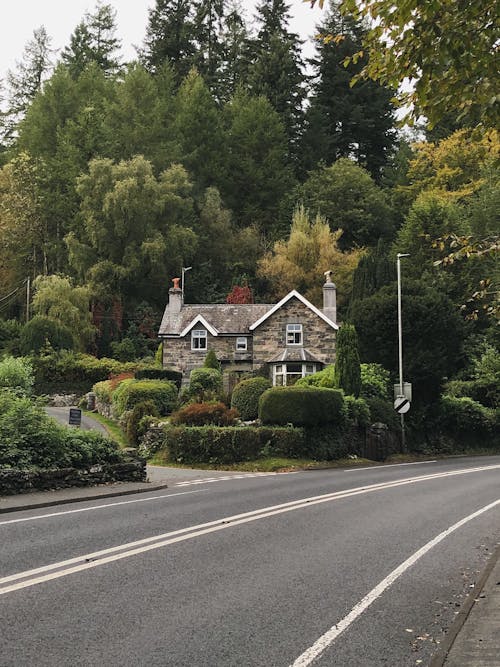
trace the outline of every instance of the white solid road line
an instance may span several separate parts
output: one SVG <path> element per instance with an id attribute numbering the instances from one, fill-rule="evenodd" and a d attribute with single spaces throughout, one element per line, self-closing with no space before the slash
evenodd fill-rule
<path id="1" fill-rule="evenodd" d="M 382 470 L 389 467 L 397 467 L 413 465 L 420 465 L 432 463 L 436 463 L 436 460 L 427 460 L 425 461 L 411 462 L 392 464 L 384 464 L 365 467 L 353 468 L 348 469 L 343 472 L 355 472 L 365 470 Z"/>
<path id="2" fill-rule="evenodd" d="M 359 487 L 313 497 L 300 499 L 286 503 L 227 517 L 206 523 L 192 526 L 113 547 L 4 577 L 0 581 L 0 595 L 45 582 L 102 565 L 207 534 L 287 512 L 358 495 L 405 485 L 453 476 L 500 469 L 500 464 L 494 465 L 446 472 Z"/>
<path id="3" fill-rule="evenodd" d="M 25 517 L 3 521 L 0 521 L 0 526 L 10 524 L 39 520 L 59 516 L 104 509 L 112 507 L 136 503 L 147 502 L 191 494 L 199 493 L 203 490 L 194 490 L 192 491 L 183 491 L 159 496 L 155 496 L 124 501 L 120 501 L 87 507 L 44 514 L 32 517 Z M 90 497 L 88 501 L 92 500 Z"/>
<path id="4" fill-rule="evenodd" d="M 291 667 L 307 667 L 323 653 L 334 641 L 344 631 L 406 571 L 435 546 L 456 530 L 491 509 L 500 505 L 500 498 L 466 517 L 454 524 L 427 543 L 395 569 L 354 606 L 350 613 L 326 632 L 309 648 L 294 661 Z"/>

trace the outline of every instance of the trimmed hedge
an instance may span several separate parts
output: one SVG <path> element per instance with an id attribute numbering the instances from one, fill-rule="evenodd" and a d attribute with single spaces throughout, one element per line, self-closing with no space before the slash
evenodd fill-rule
<path id="1" fill-rule="evenodd" d="M 183 399 L 194 400 L 201 402 L 220 398 L 223 388 L 222 372 L 212 368 L 196 368 L 191 371 L 189 378 L 189 386 L 185 391 L 183 395 Z"/>
<path id="2" fill-rule="evenodd" d="M 160 380 L 169 380 L 175 383 L 178 389 L 180 389 L 182 378 L 182 374 L 181 372 L 168 369 L 152 368 L 138 370 L 134 373 L 134 377 L 139 380 L 145 379 Z"/>
<path id="3" fill-rule="evenodd" d="M 240 381 L 234 388 L 231 399 L 231 407 L 235 408 L 239 412 L 241 419 L 245 421 L 254 420 L 258 417 L 259 398 L 264 392 L 272 386 L 268 379 L 261 377 L 255 377 Z"/>
<path id="4" fill-rule="evenodd" d="M 112 400 L 113 412 L 116 417 L 120 417 L 126 410 L 130 410 L 138 403 L 150 400 L 155 404 L 159 414 L 164 415 L 170 414 L 176 407 L 178 398 L 176 386 L 171 381 L 153 380 L 145 380 L 127 379 L 122 381 L 113 393 Z"/>
<path id="5" fill-rule="evenodd" d="M 259 417 L 263 424 L 274 424 L 279 425 L 290 424 L 302 426 L 317 426 L 325 424 L 336 424 L 340 426 L 344 424 L 346 419 L 346 412 L 343 394 L 341 390 L 316 387 L 295 387 L 274 387 L 265 391 L 259 399 Z"/>
<path id="6" fill-rule="evenodd" d="M 290 456 L 300 457 L 303 448 L 304 438 L 303 429 L 292 428 L 264 429 L 256 427 L 227 427 L 205 426 L 198 427 L 178 426 L 168 426 L 163 429 L 164 433 L 164 446 L 169 460 L 186 463 L 205 463 L 228 464 L 236 462 L 256 459 L 265 452 L 267 456 L 272 453 Z"/>
<path id="7" fill-rule="evenodd" d="M 466 434 L 471 435 L 477 438 L 478 444 L 482 437 L 488 437 L 492 435 L 498 426 L 495 411 L 482 405 L 470 398 L 466 397 L 459 398 L 445 395 L 441 398 L 440 420 L 442 429 L 456 435 Z"/>

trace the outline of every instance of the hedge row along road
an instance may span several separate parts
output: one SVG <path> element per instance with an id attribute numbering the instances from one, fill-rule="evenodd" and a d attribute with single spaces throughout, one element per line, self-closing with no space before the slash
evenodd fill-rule
<path id="1" fill-rule="evenodd" d="M 500 456 L 358 470 L 326 470 L 228 480 L 223 485 L 205 484 L 191 490 L 171 490 L 131 499 L 17 513 L 0 521 L 2 632 L 0 650 L 8 665 L 50 664 L 163 665 L 267 665 L 305 667 L 309 664 L 355 666 L 427 664 L 500 536 Z"/>

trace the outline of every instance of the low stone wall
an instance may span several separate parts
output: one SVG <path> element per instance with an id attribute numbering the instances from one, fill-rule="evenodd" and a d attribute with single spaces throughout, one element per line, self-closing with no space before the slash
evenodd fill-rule
<path id="1" fill-rule="evenodd" d="M 142 482 L 146 481 L 146 461 L 141 458 L 114 464 L 104 464 L 94 465 L 85 469 L 65 468 L 37 471 L 32 471 L 13 469 L 0 469 L 0 495 L 9 495 L 29 492 L 36 490 L 51 490 L 72 487 L 80 487 L 93 486 L 106 483 L 124 481 Z"/>

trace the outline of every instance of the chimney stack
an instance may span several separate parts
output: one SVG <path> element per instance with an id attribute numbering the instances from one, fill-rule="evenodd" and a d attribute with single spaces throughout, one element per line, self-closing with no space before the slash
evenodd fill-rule
<path id="1" fill-rule="evenodd" d="M 183 303 L 183 294 L 181 289 L 179 286 L 180 278 L 175 278 L 171 281 L 175 284 L 173 287 L 169 289 L 169 298 L 168 307 L 170 312 L 174 314 L 180 313 Z"/>
<path id="2" fill-rule="evenodd" d="M 336 285 L 332 281 L 332 271 L 326 271 L 325 274 L 326 281 L 323 287 L 323 312 L 332 322 L 337 323 L 336 293 Z"/>

